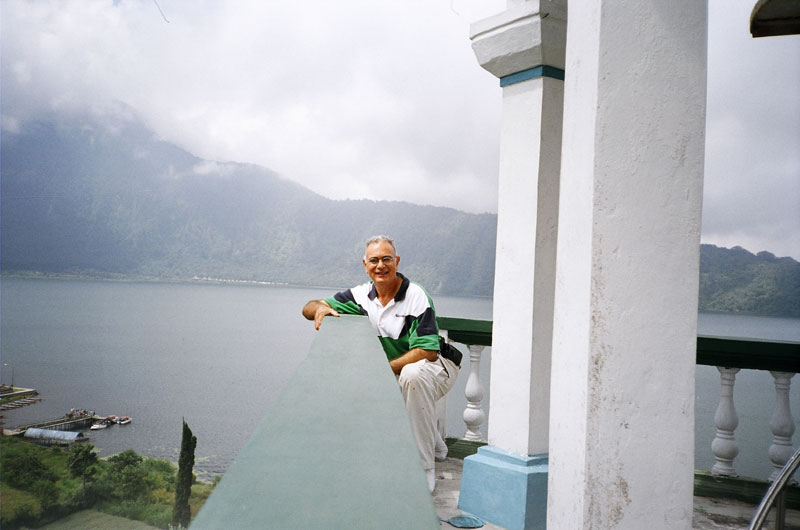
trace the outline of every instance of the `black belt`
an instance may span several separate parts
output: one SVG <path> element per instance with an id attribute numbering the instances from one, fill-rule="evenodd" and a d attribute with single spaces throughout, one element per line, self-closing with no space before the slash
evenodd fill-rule
<path id="1" fill-rule="evenodd" d="M 451 361 L 457 366 L 460 367 L 461 362 L 463 355 L 458 349 L 448 343 L 444 338 L 440 336 L 440 348 L 439 353 L 442 357 Z"/>

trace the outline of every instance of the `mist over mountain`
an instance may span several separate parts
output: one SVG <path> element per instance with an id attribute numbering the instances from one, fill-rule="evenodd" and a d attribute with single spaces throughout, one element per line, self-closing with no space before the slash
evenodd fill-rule
<path id="1" fill-rule="evenodd" d="M 4 133 L 2 140 L 1 218 L 0 255 L 3 270 L 30 270 L 52 273 L 112 274 L 166 278 L 206 277 L 281 282 L 300 285 L 349 286 L 366 280 L 361 261 L 363 241 L 371 235 L 387 233 L 397 240 L 401 270 L 434 293 L 489 296 L 493 288 L 496 216 L 469 214 L 452 209 L 395 202 L 359 200 L 331 201 L 262 167 L 247 164 L 210 162 L 198 158 L 175 146 L 156 139 L 144 126 L 130 119 L 105 117 L 103 122 L 87 115 L 60 122 L 55 116 L 25 126 L 16 133 Z"/>
<path id="2" fill-rule="evenodd" d="M 50 116 L 3 134 L 0 155 L 0 266 L 4 272 L 36 271 L 48 274 L 74 274 L 107 277 L 189 279 L 194 277 L 275 282 L 310 286 L 347 287 L 367 280 L 360 262 L 365 238 L 385 233 L 397 239 L 401 270 L 435 294 L 492 296 L 497 218 L 492 214 L 473 215 L 452 209 L 399 202 L 327 199 L 263 167 L 230 162 L 214 162 L 200 159 L 174 145 L 158 140 L 143 124 L 123 116 Z M 789 257 L 779 258 L 766 251 L 753 254 L 740 247 L 729 249 L 701 244 L 699 310 L 800 317 L 800 263 Z"/>

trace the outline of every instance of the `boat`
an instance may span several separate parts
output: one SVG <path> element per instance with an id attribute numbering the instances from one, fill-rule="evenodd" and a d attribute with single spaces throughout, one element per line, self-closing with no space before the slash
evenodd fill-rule
<path id="1" fill-rule="evenodd" d="M 91 430 L 95 430 L 104 429 L 108 427 L 108 424 L 103 421 L 99 422 L 97 422 L 93 424 L 90 428 Z"/>
<path id="2" fill-rule="evenodd" d="M 116 419 L 116 423 L 120 424 L 121 425 L 126 425 L 130 423 L 131 423 L 132 419 L 128 416 L 122 416 Z"/>

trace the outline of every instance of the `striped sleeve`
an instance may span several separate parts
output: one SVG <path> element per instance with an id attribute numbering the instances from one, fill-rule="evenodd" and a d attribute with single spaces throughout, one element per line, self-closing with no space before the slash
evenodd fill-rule
<path id="1" fill-rule="evenodd" d="M 333 297 L 325 298 L 324 301 L 330 305 L 333 309 L 342 314 L 365 315 L 368 313 L 356 302 L 351 289 L 348 289 L 337 293 Z"/>
<path id="2" fill-rule="evenodd" d="M 409 349 L 418 348 L 437 351 L 440 349 L 439 342 L 438 328 L 433 307 L 429 306 L 422 314 L 415 318 L 410 322 L 409 339 Z"/>

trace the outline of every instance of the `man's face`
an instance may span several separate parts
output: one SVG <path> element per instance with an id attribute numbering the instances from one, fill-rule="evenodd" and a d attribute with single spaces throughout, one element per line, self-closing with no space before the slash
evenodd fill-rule
<path id="1" fill-rule="evenodd" d="M 372 244 L 367 247 L 363 262 L 368 275 L 376 285 L 388 285 L 393 286 L 396 281 L 397 269 L 400 257 L 395 255 L 394 251 L 389 243 L 385 241 L 381 241 Z"/>

